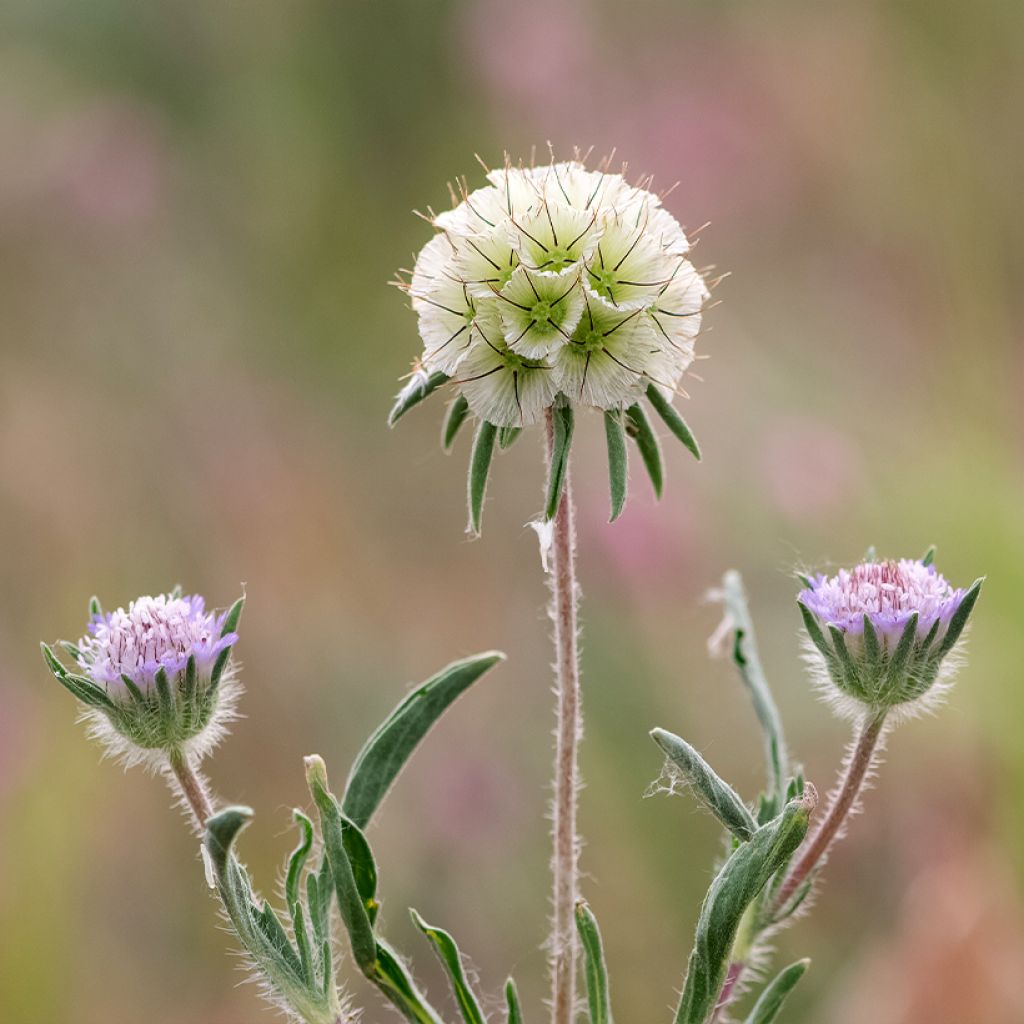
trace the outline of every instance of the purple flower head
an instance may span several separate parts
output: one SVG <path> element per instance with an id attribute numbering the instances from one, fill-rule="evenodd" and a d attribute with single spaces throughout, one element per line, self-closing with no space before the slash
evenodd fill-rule
<path id="1" fill-rule="evenodd" d="M 85 673 L 98 684 L 124 690 L 123 677 L 128 677 L 145 693 L 153 687 L 157 672 L 162 668 L 171 679 L 185 669 L 190 658 L 194 658 L 198 676 L 208 676 L 219 655 L 238 640 L 237 632 L 223 632 L 228 613 L 206 612 L 204 598 L 197 595 L 184 596 L 159 595 L 155 597 L 143 596 L 130 603 L 127 610 L 120 608 L 113 612 L 95 614 L 88 627 L 88 634 L 80 642 L 80 664 Z"/>
<path id="2" fill-rule="evenodd" d="M 164 595 L 139 597 L 124 608 L 105 614 L 95 598 L 90 602 L 88 632 L 77 644 L 61 642 L 58 646 L 76 662 L 77 673 L 64 665 L 50 644 L 41 645 L 44 659 L 53 676 L 83 704 L 83 717 L 89 724 L 91 734 L 127 764 L 144 763 L 157 768 L 167 754 L 201 757 L 213 749 L 234 717 L 241 689 L 229 655 L 238 638 L 236 630 L 245 600 L 241 597 L 225 612 L 207 612 L 202 596 L 182 596 L 177 591 Z"/>
<path id="3" fill-rule="evenodd" d="M 960 638 L 981 588 L 981 579 L 968 589 L 953 588 L 926 558 L 866 562 L 832 576 L 818 575 L 805 581 L 808 585 L 797 597 L 811 643 L 813 662 L 825 671 L 819 674 L 859 704 L 881 709 L 918 700 L 939 683 L 949 684 L 951 663 L 944 661 Z"/>

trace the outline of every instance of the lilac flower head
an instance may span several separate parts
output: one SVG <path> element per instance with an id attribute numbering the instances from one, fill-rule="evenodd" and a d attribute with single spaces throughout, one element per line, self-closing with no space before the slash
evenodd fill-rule
<path id="1" fill-rule="evenodd" d="M 238 633 L 223 630 L 228 612 L 214 613 L 206 612 L 204 598 L 197 595 L 184 596 L 159 595 L 140 597 L 130 603 L 127 610 L 120 608 L 113 612 L 96 614 L 88 628 L 88 634 L 79 643 L 79 663 L 86 674 L 100 685 L 124 688 L 122 676 L 127 676 L 144 692 L 153 688 L 157 671 L 163 668 L 169 677 L 184 671 L 190 658 L 195 658 L 197 675 L 208 675 L 218 656 L 238 641 Z"/>
<path id="2" fill-rule="evenodd" d="M 84 705 L 83 718 L 88 721 L 92 735 L 127 763 L 144 762 L 156 767 L 166 755 L 189 754 L 199 758 L 210 751 L 225 733 L 227 723 L 234 717 L 240 689 L 229 655 L 239 638 L 236 630 L 245 598 L 240 598 L 225 612 L 207 612 L 202 596 L 174 593 L 139 597 L 124 608 L 104 614 L 97 600 L 92 599 L 87 634 L 76 644 L 62 642 L 60 646 L 74 660 L 81 675 L 68 669 L 47 644 L 42 645 L 44 658 L 53 675 Z"/>
<path id="3" fill-rule="evenodd" d="M 829 577 L 821 574 L 805 580 L 807 586 L 797 597 L 811 644 L 811 656 L 823 679 L 836 687 L 842 696 L 877 710 L 919 700 L 941 683 L 932 696 L 948 687 L 955 661 L 946 660 L 959 641 L 980 590 L 981 579 L 968 589 L 954 588 L 933 566 L 928 555 L 923 560 L 907 559 L 865 562 Z"/>

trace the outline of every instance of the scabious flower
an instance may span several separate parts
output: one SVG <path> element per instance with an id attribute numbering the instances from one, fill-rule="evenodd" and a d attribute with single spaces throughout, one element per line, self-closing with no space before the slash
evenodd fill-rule
<path id="1" fill-rule="evenodd" d="M 844 711 L 855 713 L 866 707 L 876 713 L 895 708 L 911 712 L 940 697 L 950 685 L 957 662 L 956 651 L 983 582 L 978 580 L 969 589 L 953 588 L 935 568 L 929 555 L 922 560 L 868 561 L 832 576 L 818 575 L 807 579 L 798 601 L 811 644 L 809 655 L 825 688 Z"/>
<path id="2" fill-rule="evenodd" d="M 688 236 L 656 194 L 607 169 L 590 170 L 578 159 L 539 166 L 507 166 L 487 172 L 488 184 L 473 191 L 461 182 L 451 210 L 428 217 L 438 233 L 423 247 L 406 279 L 396 282 L 408 293 L 424 346 L 391 414 L 391 422 L 443 384 L 456 396 L 444 442 L 447 448 L 467 412 L 507 434 L 537 422 L 552 406 L 601 410 L 635 438 L 628 413 L 646 395 L 677 436 L 699 457 L 696 443 L 671 403 L 695 358 L 695 344 L 709 290 L 690 260 Z"/>
<path id="3" fill-rule="evenodd" d="M 92 734 L 128 763 L 159 763 L 168 752 L 202 757 L 217 744 L 234 713 L 240 689 L 230 658 L 244 601 L 241 597 L 228 611 L 207 612 L 202 596 L 173 594 L 139 597 L 124 608 L 104 614 L 95 598 L 91 603 L 87 634 L 76 644 L 62 642 L 63 649 L 75 662 L 79 672 L 68 671 L 48 645 L 42 645 L 44 657 L 54 676 L 86 706 L 82 716 L 89 723 Z"/>

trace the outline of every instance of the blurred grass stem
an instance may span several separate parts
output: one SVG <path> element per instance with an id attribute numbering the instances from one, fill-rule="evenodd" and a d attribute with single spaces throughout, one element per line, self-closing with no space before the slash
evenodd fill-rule
<path id="1" fill-rule="evenodd" d="M 557 713 L 555 762 L 554 766 L 552 931 L 550 940 L 551 1002 L 553 1024 L 571 1024 L 574 1016 L 577 944 L 574 916 L 578 890 L 578 867 L 579 841 L 577 833 L 578 749 L 582 731 L 579 676 L 578 613 L 579 592 L 575 574 L 575 527 L 570 475 L 567 467 L 562 496 L 553 522 L 551 580 L 552 595 L 551 612 L 554 628 Z M 554 448 L 553 414 L 549 408 L 546 426 L 548 465 L 550 470 Z"/>

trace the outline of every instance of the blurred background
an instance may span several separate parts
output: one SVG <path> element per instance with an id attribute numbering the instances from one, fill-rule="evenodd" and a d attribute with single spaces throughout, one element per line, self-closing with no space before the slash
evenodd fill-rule
<path id="1" fill-rule="evenodd" d="M 530 520 L 542 501 L 541 441 L 537 430 L 496 461 L 481 541 L 464 537 L 465 437 L 449 458 L 437 446 L 442 402 L 422 406 L 389 433 L 384 417 L 419 344 L 413 315 L 387 281 L 431 235 L 411 209 L 446 205 L 446 180 L 532 148 L 611 150 L 673 192 L 666 204 L 691 229 L 704 224 L 696 262 L 729 272 L 699 345 L 710 357 L 683 410 L 706 451 L 702 465 L 669 443 L 667 494 L 659 506 L 637 470 L 626 515 L 609 528 L 603 431 L 596 415 L 580 422 L 575 452 L 585 624 L 584 889 L 604 927 L 617 1012 L 628 1022 L 668 1021 L 719 842 L 717 827 L 682 798 L 641 798 L 660 761 L 645 732 L 656 723 L 686 735 L 749 798 L 760 786 L 760 749 L 753 716 L 729 665 L 706 652 L 720 614 L 704 597 L 727 567 L 742 569 L 793 750 L 820 789 L 831 784 L 847 733 L 810 694 L 799 661 L 792 569 L 850 563 L 872 543 L 885 555 L 919 554 L 936 542 L 940 567 L 956 585 L 988 573 L 964 673 L 941 715 L 900 728 L 864 814 L 831 862 L 817 912 L 781 937 L 780 961 L 812 953 L 815 964 L 785 1012 L 791 1024 L 977 1024 L 1024 1021 L 1022 633 L 1024 610 L 1022 255 L 1024 7 L 1010 0 L 836 4 L 437 0 L 246 3 L 7 0 L 0 15 L 0 1015 L 9 1024 L 245 1024 L 270 1016 L 234 967 L 188 831 L 158 780 L 102 762 L 38 657 L 38 640 L 81 635 L 91 593 L 113 607 L 180 582 L 225 606 L 246 586 L 244 719 L 209 767 L 219 794 L 258 809 L 242 851 L 267 892 L 291 844 L 289 808 L 305 799 L 300 756 L 320 751 L 340 781 L 365 736 L 410 685 L 457 656 L 496 646 L 511 657 L 454 708 L 418 754 L 374 825 L 388 931 L 440 1002 L 448 998 L 428 947 L 407 921 L 407 905 L 453 931 L 476 965 L 491 1006 L 514 971 L 535 1020 L 542 1019 L 551 710 L 546 592 Z M 357 977 L 351 980 L 370 1022 L 391 1018 Z"/>

